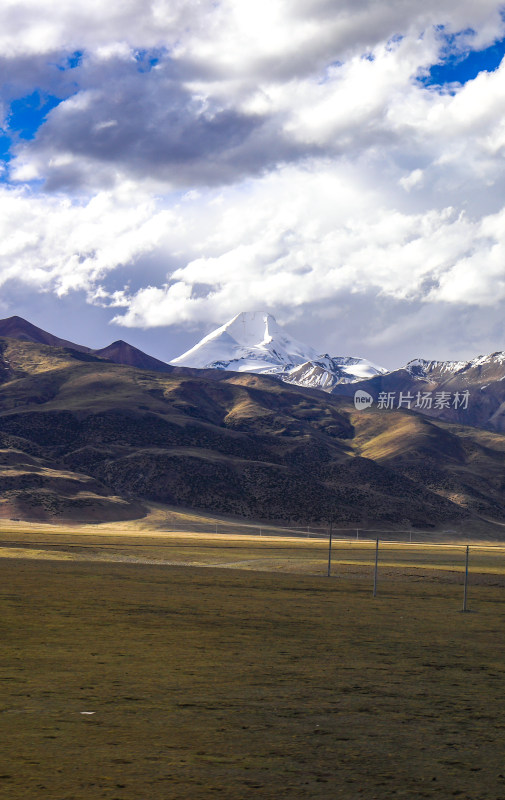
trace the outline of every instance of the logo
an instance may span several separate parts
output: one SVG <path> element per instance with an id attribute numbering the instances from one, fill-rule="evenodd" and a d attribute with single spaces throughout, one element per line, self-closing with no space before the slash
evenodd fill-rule
<path id="1" fill-rule="evenodd" d="M 355 408 L 359 410 L 365 409 L 371 406 L 373 402 L 373 397 L 368 393 L 362 390 L 357 390 L 354 395 L 354 400 Z"/>
<path id="2" fill-rule="evenodd" d="M 405 408 L 410 410 L 425 410 L 444 411 L 453 409 L 458 411 L 468 409 L 470 393 L 468 389 L 462 392 L 430 391 L 413 393 L 409 391 L 383 391 L 379 392 L 376 401 L 378 409 L 389 410 Z M 367 392 L 362 390 L 357 390 L 354 395 L 355 408 L 361 410 L 370 407 L 374 401 L 373 397 Z"/>

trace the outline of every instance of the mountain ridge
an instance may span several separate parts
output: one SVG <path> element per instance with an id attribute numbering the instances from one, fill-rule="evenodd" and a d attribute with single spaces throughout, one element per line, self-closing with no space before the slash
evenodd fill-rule
<path id="1" fill-rule="evenodd" d="M 414 359 L 404 367 L 364 381 L 355 382 L 352 386 L 338 385 L 331 390 L 335 395 L 351 397 L 358 391 L 369 394 L 376 406 L 382 398 L 392 396 L 393 405 L 403 396 L 410 395 L 417 397 L 418 393 L 427 396 L 429 404 L 416 410 L 428 417 L 505 433 L 505 351 L 496 351 L 488 356 L 481 355 L 467 361 L 442 361 Z M 454 401 L 464 394 L 467 399 L 462 405 Z M 441 403 L 437 405 L 437 397 L 441 398 Z M 443 404 L 444 395 L 448 403 Z"/>
<path id="2" fill-rule="evenodd" d="M 171 372 L 173 368 L 168 364 L 147 354 L 123 340 L 118 340 L 105 347 L 92 351 L 93 354 L 100 357 L 115 363 L 138 368 L 163 372 Z"/>
<path id="3" fill-rule="evenodd" d="M 313 348 L 294 339 L 267 312 L 241 312 L 205 337 L 192 348 L 168 364 L 147 354 L 120 339 L 103 348 L 95 350 L 52 335 L 20 317 L 14 316 L 0 321 L 0 335 L 25 341 L 66 348 L 80 354 L 81 359 L 103 359 L 109 362 L 165 373 L 180 369 L 197 369 L 202 371 L 233 372 L 262 375 L 308 390 L 317 390 L 343 397 L 352 397 L 359 391 L 367 393 L 376 405 L 384 395 L 414 394 L 435 395 L 445 392 L 453 397 L 465 392 L 470 394 L 467 408 L 453 408 L 450 403 L 439 407 L 435 404 L 412 405 L 413 410 L 431 418 L 505 432 L 505 350 L 463 361 L 428 360 L 421 358 L 411 359 L 405 366 L 389 371 L 365 359 L 342 356 L 318 355 Z M 0 383 L 9 376 L 9 364 L 0 366 Z"/>
<path id="4" fill-rule="evenodd" d="M 380 397 L 394 395 L 398 401 L 405 395 L 423 393 L 423 402 L 412 408 L 417 412 L 433 418 L 505 432 L 505 352 L 499 351 L 464 361 L 412 359 L 399 369 L 387 370 L 363 358 L 323 355 L 294 339 L 278 325 L 271 314 L 259 312 L 242 312 L 209 334 L 188 351 L 172 361 L 173 365 L 204 369 L 231 370 L 272 376 L 286 383 L 309 389 L 315 389 L 343 397 L 352 397 L 359 391 L 367 393 L 375 404 L 382 402 Z M 436 398 L 444 392 L 454 400 L 466 392 L 471 395 L 465 407 L 444 405 Z"/>
<path id="5" fill-rule="evenodd" d="M 169 373 L 173 368 L 167 363 L 148 355 L 137 348 L 122 340 L 118 340 L 100 349 L 95 349 L 60 338 L 38 327 L 21 317 L 16 315 L 0 320 L 0 337 L 14 338 L 18 340 L 58 347 L 66 348 L 110 361 L 114 363 Z"/>
<path id="6" fill-rule="evenodd" d="M 68 347 L 80 352 L 91 352 L 91 348 L 87 347 L 53 335 L 34 325 L 20 316 L 16 315 L 0 320 L 0 336 L 5 337 L 14 338 L 23 341 L 27 341 L 57 347 Z"/>
<path id="7" fill-rule="evenodd" d="M 354 409 L 353 400 L 284 383 L 269 375 L 177 368 L 168 374 L 116 364 L 70 349 L 4 338 L 0 341 L 0 366 L 8 364 L 8 372 L 0 387 L 0 516 L 65 522 L 138 518 L 144 504 L 152 502 L 270 521 L 350 525 L 360 527 L 438 529 L 455 526 L 500 537 L 505 518 L 505 436 L 428 419 L 405 409 L 384 412 L 374 407 L 365 412 Z"/>

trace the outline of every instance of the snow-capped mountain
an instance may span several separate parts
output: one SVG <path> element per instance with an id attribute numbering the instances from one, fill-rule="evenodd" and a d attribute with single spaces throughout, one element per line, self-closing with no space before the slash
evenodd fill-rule
<path id="1" fill-rule="evenodd" d="M 336 384 L 353 382 L 386 373 L 385 369 L 361 358 L 345 357 L 332 357 L 318 354 L 314 348 L 298 341 L 279 326 L 274 317 L 266 312 L 242 312 L 205 337 L 195 346 L 171 362 L 175 366 L 221 369 L 239 372 L 250 372 L 274 375 L 286 382 L 330 391 Z"/>
<path id="2" fill-rule="evenodd" d="M 397 407 L 400 396 L 417 398 L 419 392 L 432 397 L 433 403 L 428 402 L 425 408 L 417 409 L 415 404 L 411 407 L 427 416 L 434 417 L 447 421 L 505 432 L 505 351 L 498 351 L 488 355 L 481 355 L 467 361 L 445 361 L 418 359 L 411 360 L 402 368 L 355 383 L 351 386 L 341 384 L 332 389 L 332 393 L 352 397 L 357 390 L 365 391 L 378 403 L 379 397 L 390 397 L 392 403 L 391 407 Z M 438 405 L 435 401 L 437 397 L 442 395 L 450 401 Z M 454 398 L 468 396 L 464 404 L 458 404 Z"/>
<path id="3" fill-rule="evenodd" d="M 412 377 L 420 379 L 427 379 L 433 375 L 437 374 L 439 376 L 444 375 L 448 377 L 453 374 L 466 367 L 469 362 L 461 361 L 449 361 L 427 360 L 419 358 L 408 362 L 404 368 Z"/>
<path id="4" fill-rule="evenodd" d="M 330 392 L 335 386 L 345 383 L 352 383 L 386 373 L 385 369 L 374 364 L 366 359 L 350 357 L 332 357 L 324 355 L 288 370 L 284 373 L 280 373 L 280 377 L 286 382 L 309 387 L 318 388 Z"/>
<path id="5" fill-rule="evenodd" d="M 261 312 L 242 312 L 206 336 L 192 348 L 171 362 L 173 365 L 197 368 L 214 368 L 250 372 L 264 372 L 268 370 L 297 365 L 317 357 L 316 351 L 294 339 L 281 329 L 272 315 Z"/>
<path id="6" fill-rule="evenodd" d="M 417 359 L 409 361 L 405 367 L 406 371 L 415 378 L 433 381 L 447 380 L 455 376 L 462 378 L 469 377 L 473 383 L 479 381 L 479 377 L 485 377 L 491 380 L 502 380 L 505 376 L 505 351 L 498 351 L 488 355 L 480 355 L 468 361 L 444 361 Z"/>

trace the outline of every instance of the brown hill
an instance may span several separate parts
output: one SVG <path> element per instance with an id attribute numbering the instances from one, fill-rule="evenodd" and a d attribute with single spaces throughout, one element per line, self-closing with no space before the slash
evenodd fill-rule
<path id="1" fill-rule="evenodd" d="M 24 319 L 18 316 L 12 316 L 8 318 L 0 320 L 0 337 L 7 337 L 14 338 L 19 340 L 58 347 L 67 347 L 82 352 L 91 352 L 89 348 L 57 337 L 41 329 Z"/>
<path id="2" fill-rule="evenodd" d="M 47 332 L 18 316 L 13 316 L 0 321 L 0 337 L 7 337 L 19 340 L 62 348 L 68 348 L 74 351 L 94 356 L 114 363 L 163 372 L 170 372 L 174 368 L 164 362 L 146 354 L 123 340 L 118 340 L 103 348 L 94 350 L 88 347 L 59 338 Z"/>
<path id="3" fill-rule="evenodd" d="M 435 528 L 485 518 L 505 523 L 505 436 L 423 418 L 410 412 L 356 411 L 350 401 L 286 385 L 268 377 L 217 371 L 175 370 L 169 374 L 117 365 L 65 349 L 6 338 L 0 340 L 0 373 L 5 377 L 0 387 L 0 494 L 5 508 L 19 516 L 83 519 L 114 518 L 139 515 L 142 501 L 149 500 L 268 520 L 310 522 L 333 520 L 340 525 Z"/>
<path id="4" fill-rule="evenodd" d="M 95 355 L 118 364 L 136 367 L 138 368 L 163 372 L 171 372 L 174 368 L 166 363 L 151 356 L 150 356 L 122 340 L 118 340 L 104 348 L 92 351 Z"/>

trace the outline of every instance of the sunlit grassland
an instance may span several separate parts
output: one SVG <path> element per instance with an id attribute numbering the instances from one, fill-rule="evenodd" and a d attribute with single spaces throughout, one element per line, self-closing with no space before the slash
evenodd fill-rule
<path id="1" fill-rule="evenodd" d="M 240 525 L 221 519 L 216 524 L 217 533 L 208 533 L 215 528 L 213 520 L 182 513 L 173 516 L 174 530 L 139 529 L 118 524 L 65 527 L 36 525 L 0 526 L 0 557 L 92 561 L 124 561 L 182 566 L 213 566 L 316 575 L 326 575 L 328 563 L 328 538 L 313 538 L 300 532 L 296 536 L 282 535 L 282 529 L 262 528 L 258 525 Z M 435 544 L 381 541 L 379 548 L 379 572 L 382 576 L 396 573 L 398 578 L 408 569 L 412 575 L 441 578 L 440 572 L 454 573 L 455 580 L 459 580 L 458 573 L 464 572 L 466 543 Z M 332 547 L 332 575 L 361 574 L 364 578 L 371 573 L 375 557 L 375 541 L 357 538 L 345 539 L 334 537 Z M 470 544 L 470 568 L 472 575 L 505 575 L 505 546 L 487 545 L 477 541 Z"/>

